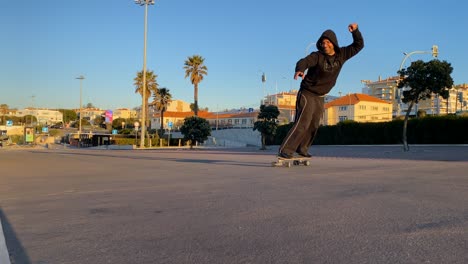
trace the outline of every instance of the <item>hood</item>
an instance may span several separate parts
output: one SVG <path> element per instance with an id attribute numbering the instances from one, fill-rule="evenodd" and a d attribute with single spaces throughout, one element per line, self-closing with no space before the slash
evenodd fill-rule
<path id="1" fill-rule="evenodd" d="M 320 44 L 324 38 L 326 38 L 330 40 L 333 43 L 334 47 L 335 53 L 339 53 L 340 50 L 339 49 L 338 41 L 336 35 L 333 30 L 327 29 L 329 30 L 324 31 L 321 36 L 316 43 L 316 46 L 319 51 L 323 51 L 321 46 L 320 45 Z"/>

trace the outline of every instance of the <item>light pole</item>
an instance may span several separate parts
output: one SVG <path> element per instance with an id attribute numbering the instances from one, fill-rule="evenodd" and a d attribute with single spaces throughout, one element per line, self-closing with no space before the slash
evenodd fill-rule
<path id="1" fill-rule="evenodd" d="M 81 139 L 82 125 L 82 82 L 85 78 L 85 77 L 81 75 L 75 79 L 80 79 L 80 99 L 79 118 L 79 130 L 78 134 L 79 138 L 79 142 L 81 143 Z M 81 144 L 80 145 L 81 147 Z"/>
<path id="2" fill-rule="evenodd" d="M 265 89 L 266 75 L 264 71 L 262 74 L 262 75 L 261 79 L 263 88 L 263 104 L 265 104 L 265 98 L 266 96 Z"/>
<path id="3" fill-rule="evenodd" d="M 156 0 L 135 0 L 135 3 L 141 6 L 145 5 L 144 26 L 144 49 L 143 62 L 142 93 L 142 109 L 141 114 L 142 112 L 141 127 L 141 136 L 140 147 L 143 148 L 145 147 L 145 141 L 144 143 L 146 131 L 146 88 L 147 90 L 146 83 L 146 56 L 147 34 L 147 21 L 148 5 L 154 5 L 155 1 Z"/>
<path id="4" fill-rule="evenodd" d="M 305 52 L 305 56 L 309 55 L 309 52 L 308 52 L 311 47 L 316 44 L 316 42 L 312 42 L 306 47 Z"/>
<path id="5" fill-rule="evenodd" d="M 415 54 L 432 54 L 433 57 L 436 58 L 438 57 L 438 47 L 437 45 L 433 45 L 431 51 L 415 51 L 408 53 L 405 52 L 403 53 L 405 56 L 402 61 L 400 65 L 399 71 L 401 71 L 406 60 L 407 59 L 412 55 Z M 399 116 L 401 111 L 402 105 L 401 96 L 402 98 L 402 92 L 397 88 L 395 89 L 398 89 L 396 94 L 398 98 L 397 109 L 396 117 L 397 116 Z"/>

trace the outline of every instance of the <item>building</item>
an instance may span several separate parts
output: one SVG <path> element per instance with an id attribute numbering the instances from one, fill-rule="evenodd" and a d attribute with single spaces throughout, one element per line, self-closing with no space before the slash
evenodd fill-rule
<path id="1" fill-rule="evenodd" d="M 281 125 L 291 123 L 289 122 L 294 122 L 295 114 L 295 109 L 298 90 L 291 90 L 288 92 L 283 92 L 276 94 L 266 96 L 263 101 L 267 105 L 274 105 L 278 107 L 280 114 L 278 118 Z M 327 95 L 325 97 L 325 103 L 330 102 L 338 97 Z"/>
<path id="2" fill-rule="evenodd" d="M 416 116 L 419 111 L 423 111 L 429 115 L 438 115 L 455 113 L 457 111 L 466 110 L 466 103 L 468 100 L 468 84 L 462 84 L 460 85 L 456 85 L 449 90 L 449 99 L 443 99 L 436 95 L 432 95 L 430 99 L 422 100 L 417 104 L 412 107 L 410 116 Z M 363 92 L 367 94 L 385 101 L 392 102 L 393 111 L 392 116 L 395 117 L 405 115 L 408 110 L 409 106 L 401 101 L 398 95 L 400 91 L 397 92 L 397 82 L 399 79 L 398 75 L 385 79 L 379 77 L 377 81 L 364 80 L 360 81 L 367 86 L 363 88 Z"/>
<path id="3" fill-rule="evenodd" d="M 258 111 L 254 111 L 250 110 L 241 111 L 233 112 L 215 112 L 199 111 L 198 116 L 204 118 L 209 122 L 212 129 L 239 128 L 253 128 L 254 124 L 257 119 Z M 171 129 L 175 130 L 179 130 L 183 124 L 186 117 L 189 117 L 194 115 L 193 111 L 187 112 L 180 112 L 166 111 L 164 113 L 164 117 L 163 121 L 165 130 L 169 128 L 169 124 L 173 124 Z M 155 113 L 151 118 L 151 129 L 161 129 L 161 118 L 160 113 Z"/>
<path id="4" fill-rule="evenodd" d="M 334 125 L 342 121 L 349 120 L 353 120 L 357 122 L 386 122 L 392 120 L 392 103 L 369 95 L 356 93 L 354 94 L 349 94 L 332 101 L 325 104 L 325 109 L 323 121 L 323 125 Z"/>
<path id="5" fill-rule="evenodd" d="M 81 111 L 81 119 L 84 119 L 89 121 L 93 124 L 96 117 L 99 117 L 104 115 L 106 111 L 98 108 L 94 108 L 94 107 L 92 108 L 82 108 Z M 74 109 L 78 116 L 80 116 L 80 109 Z"/>
<path id="6" fill-rule="evenodd" d="M 129 119 L 133 118 L 134 119 L 138 118 L 138 113 L 136 110 L 132 110 L 127 108 L 118 108 L 113 111 L 113 119 L 121 118 L 125 119 Z"/>
<path id="7" fill-rule="evenodd" d="M 382 79 L 380 75 L 377 81 L 364 80 L 360 81 L 366 85 L 363 89 L 363 94 L 367 94 L 379 99 L 392 103 L 392 107 L 393 111 L 392 115 L 393 117 L 397 116 L 398 103 L 397 92 L 397 81 L 399 80 L 399 76 L 390 77 L 386 79 Z"/>
<path id="8" fill-rule="evenodd" d="M 464 83 L 465 84 L 457 85 L 455 87 L 456 92 L 457 90 L 457 100 L 455 103 L 456 112 L 459 112 L 468 111 L 468 84 Z"/>
<path id="9" fill-rule="evenodd" d="M 11 113 L 18 117 L 31 116 L 32 116 L 36 117 L 37 123 L 37 125 L 51 125 L 58 123 L 63 122 L 63 113 L 57 110 L 53 110 L 36 108 L 24 108 L 26 109 L 17 110 L 14 112 L 12 111 Z M 27 119 L 26 121 L 25 119 L 26 124 L 36 125 L 31 119 L 29 124 Z"/>

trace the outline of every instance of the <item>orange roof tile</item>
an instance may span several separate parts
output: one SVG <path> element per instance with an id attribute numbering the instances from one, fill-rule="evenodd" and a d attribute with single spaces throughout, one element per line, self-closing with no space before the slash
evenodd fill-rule
<path id="1" fill-rule="evenodd" d="M 354 105 L 360 102 L 361 101 L 373 102 L 380 103 L 390 104 L 392 103 L 377 98 L 366 94 L 362 94 L 354 93 L 355 94 L 351 94 L 341 97 L 326 104 L 325 103 L 325 108 L 328 108 L 334 106 Z"/>
<path id="2" fill-rule="evenodd" d="M 207 119 L 213 119 L 220 118 L 218 119 L 231 118 L 256 117 L 258 114 L 258 112 L 252 112 L 248 113 L 244 112 L 238 113 L 224 113 L 218 114 L 214 112 L 199 111 L 198 116 Z M 192 116 L 194 116 L 194 112 L 175 112 L 167 111 L 165 112 L 164 113 L 164 117 L 167 118 L 184 118 Z M 152 116 L 155 117 L 160 117 L 160 113 L 156 113 Z"/>

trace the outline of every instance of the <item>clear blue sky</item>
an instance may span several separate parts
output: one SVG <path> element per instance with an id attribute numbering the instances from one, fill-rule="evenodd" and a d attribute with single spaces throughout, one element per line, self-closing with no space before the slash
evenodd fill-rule
<path id="1" fill-rule="evenodd" d="M 439 45 L 439 59 L 448 61 L 455 68 L 452 75 L 455 84 L 468 83 L 468 54 L 466 50 L 468 17 L 466 13 L 467 5 L 464 1 L 447 0 L 437 3 L 422 0 L 366 1 L 362 0 L 344 1 L 321 1 L 299 0 L 295 1 L 247 0 L 228 1 L 210 0 L 156 0 L 156 4 L 149 7 L 148 21 L 147 68 L 157 73 L 159 86 L 168 88 L 175 99 L 193 102 L 193 86 L 184 76 L 183 64 L 187 57 L 197 54 L 205 58 L 208 74 L 199 86 L 199 105 L 214 111 L 226 108 L 257 107 L 264 93 L 261 78 L 262 71 L 266 73 L 265 91 L 270 94 L 297 88 L 301 82 L 293 80 L 295 63 L 305 55 L 306 47 L 317 39 L 324 30 L 332 29 L 336 32 L 340 45 L 348 45 L 353 41 L 346 25 L 357 22 L 365 40 L 365 49 L 345 64 L 337 83 L 331 94 L 361 92 L 363 85 L 360 80 L 375 80 L 395 76 L 404 57 L 403 52 L 430 51 L 433 44 Z M 12 108 L 21 108 L 29 106 L 53 108 L 79 108 L 79 75 L 84 75 L 82 101 L 104 109 L 141 106 L 141 96 L 134 93 L 133 79 L 143 66 L 143 37 L 144 7 L 136 5 L 132 0 L 115 0 L 109 1 L 87 0 L 71 1 L 43 0 L 39 1 L 2 1 L 0 12 L 0 31 L 2 35 L 0 49 L 0 103 L 6 103 Z M 405 68 L 412 61 L 420 59 L 427 61 L 432 59 L 430 54 L 415 54 L 406 61 Z M 308 52 L 316 50 L 314 45 Z"/>

